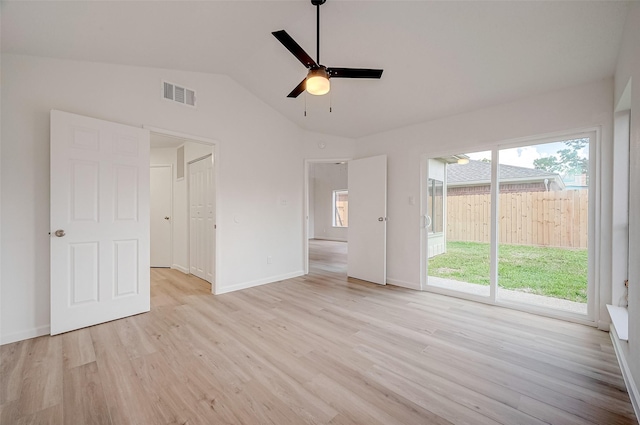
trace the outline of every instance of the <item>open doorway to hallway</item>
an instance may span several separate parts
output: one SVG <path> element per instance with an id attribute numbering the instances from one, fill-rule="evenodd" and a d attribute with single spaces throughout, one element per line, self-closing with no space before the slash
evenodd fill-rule
<path id="1" fill-rule="evenodd" d="M 348 162 L 344 160 L 310 160 L 305 163 L 306 181 L 306 216 L 307 222 L 305 239 L 306 257 L 306 273 L 314 271 L 346 274 L 347 247 L 349 218 L 348 183 Z"/>
<path id="2" fill-rule="evenodd" d="M 151 264 L 158 272 L 164 268 L 176 269 L 194 279 L 200 279 L 214 291 L 215 279 L 215 218 L 216 214 L 215 195 L 214 145 L 201 141 L 159 132 L 151 130 L 150 172 Z M 198 172 L 196 165 L 205 162 L 209 165 Z"/>
<path id="3" fill-rule="evenodd" d="M 347 273 L 347 242 L 313 239 L 309 241 L 309 265 L 310 273 L 317 275 L 329 276 L 336 276 L 345 277 Z"/>

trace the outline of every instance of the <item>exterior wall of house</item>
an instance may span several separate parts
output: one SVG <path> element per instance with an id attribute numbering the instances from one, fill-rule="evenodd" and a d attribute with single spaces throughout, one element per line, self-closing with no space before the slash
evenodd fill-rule
<path id="1" fill-rule="evenodd" d="M 548 190 L 543 182 L 538 182 L 534 183 L 512 184 L 500 184 L 500 193 L 534 192 L 544 191 Z M 453 196 L 471 195 L 480 194 L 487 194 L 491 192 L 490 185 L 480 185 L 476 186 L 463 186 L 447 187 L 447 196 Z M 549 188 L 553 190 L 558 190 L 557 185 L 555 189 Z"/>

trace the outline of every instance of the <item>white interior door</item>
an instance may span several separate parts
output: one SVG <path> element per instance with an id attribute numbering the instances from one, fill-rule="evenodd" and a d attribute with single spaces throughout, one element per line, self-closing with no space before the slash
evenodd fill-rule
<path id="1" fill-rule="evenodd" d="M 150 167 L 150 221 L 151 231 L 150 238 L 151 242 L 150 249 L 151 267 L 171 267 L 172 261 L 172 241 L 171 237 L 172 229 L 172 167 L 169 165 L 155 165 Z"/>
<path id="2" fill-rule="evenodd" d="M 149 131 L 59 111 L 51 111 L 50 170 L 51 197 L 50 214 L 51 236 L 51 335 L 56 334 L 148 311 L 150 307 L 149 238 Z"/>
<path id="3" fill-rule="evenodd" d="M 380 284 L 386 284 L 386 233 L 387 159 L 386 155 L 348 161 L 348 191 L 349 213 L 348 248 L 348 265 L 347 272 L 348 276 Z"/>
<path id="4" fill-rule="evenodd" d="M 215 220 L 215 202 L 213 156 L 209 156 L 189 164 L 189 194 L 190 216 L 190 273 L 212 283 L 214 282 L 215 247 L 214 242 Z"/>

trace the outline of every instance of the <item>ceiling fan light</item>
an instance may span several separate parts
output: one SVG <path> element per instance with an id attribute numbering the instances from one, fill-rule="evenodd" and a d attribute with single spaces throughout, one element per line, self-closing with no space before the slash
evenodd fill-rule
<path id="1" fill-rule="evenodd" d="M 330 83 L 327 72 L 324 68 L 318 68 L 320 69 L 310 70 L 308 76 L 306 80 L 306 89 L 309 94 L 316 95 L 324 95 L 330 91 Z"/>

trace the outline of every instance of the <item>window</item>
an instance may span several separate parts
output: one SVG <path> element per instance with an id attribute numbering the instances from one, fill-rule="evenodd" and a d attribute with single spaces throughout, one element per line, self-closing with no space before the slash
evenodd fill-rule
<path id="1" fill-rule="evenodd" d="M 333 190 L 333 227 L 348 227 L 348 190 Z"/>
<path id="2" fill-rule="evenodd" d="M 428 231 L 431 233 L 439 233 L 443 232 L 443 218 L 444 214 L 443 193 L 443 182 L 441 181 L 429 178 L 428 181 L 428 188 L 427 209 L 428 213 L 427 224 Z"/>

